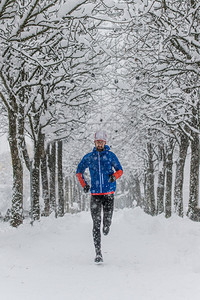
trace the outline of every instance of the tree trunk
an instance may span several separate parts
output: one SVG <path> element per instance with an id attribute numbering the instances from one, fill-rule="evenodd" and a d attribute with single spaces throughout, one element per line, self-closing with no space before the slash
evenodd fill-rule
<path id="1" fill-rule="evenodd" d="M 40 205 L 39 201 L 40 191 L 40 166 L 39 159 L 36 155 L 34 158 L 33 164 L 32 175 L 32 204 L 33 202 L 32 211 L 33 209 L 32 214 L 33 220 L 39 220 L 40 218 Z"/>
<path id="2" fill-rule="evenodd" d="M 160 170 L 158 174 L 158 178 L 157 195 L 157 213 L 160 214 L 164 212 L 164 196 L 165 180 L 165 176 L 164 169 L 162 170 Z"/>
<path id="3" fill-rule="evenodd" d="M 155 215 L 155 204 L 154 185 L 154 174 L 153 155 L 153 148 L 151 143 L 149 143 L 147 144 L 148 160 L 148 165 L 146 177 L 146 204 L 147 202 L 146 212 L 152 215 L 152 216 Z"/>
<path id="4" fill-rule="evenodd" d="M 57 217 L 56 199 L 56 143 L 54 142 L 49 145 L 48 162 L 49 169 L 50 173 L 50 206 L 51 210 L 55 212 L 55 217 Z"/>
<path id="5" fill-rule="evenodd" d="M 64 196 L 63 179 L 62 160 L 62 154 L 63 156 L 62 149 L 62 141 L 58 141 L 57 156 L 58 175 L 58 214 L 60 217 L 64 216 Z"/>
<path id="6" fill-rule="evenodd" d="M 187 213 L 190 218 L 193 219 L 195 218 L 194 214 L 195 210 L 198 205 L 198 197 L 199 191 L 198 193 L 199 187 L 199 137 L 198 133 L 194 132 L 191 133 L 193 140 L 192 138 L 191 145 L 191 154 L 190 173 L 190 193 L 189 198 L 188 213 Z"/>
<path id="7" fill-rule="evenodd" d="M 44 216 L 49 216 L 50 214 L 50 207 L 49 190 L 48 174 L 47 165 L 47 156 L 44 147 L 44 138 L 43 140 L 42 149 L 41 166 L 41 171 L 42 189 L 42 195 L 44 202 Z"/>
<path id="8" fill-rule="evenodd" d="M 139 176 L 135 174 L 133 178 L 134 186 L 133 184 L 134 188 L 135 199 L 137 203 L 137 206 L 141 207 L 143 206 L 141 193 L 140 182 L 138 177 Z"/>
<path id="9" fill-rule="evenodd" d="M 184 212 L 183 211 L 183 190 L 184 172 L 185 160 L 186 160 L 188 145 L 189 147 L 189 141 L 187 136 L 182 134 L 181 136 L 179 150 L 179 156 L 177 160 L 176 167 L 175 181 L 174 194 L 174 204 L 175 212 L 179 215 L 177 216 L 183 217 Z"/>
<path id="10" fill-rule="evenodd" d="M 23 168 L 18 147 L 17 138 L 17 120 L 15 114 L 11 111 L 8 116 L 9 118 L 9 142 L 11 154 L 13 173 L 13 186 L 12 203 L 11 216 L 11 220 L 10 222 L 13 227 L 17 227 L 21 224 L 23 223 Z"/>
<path id="11" fill-rule="evenodd" d="M 170 139 L 169 142 L 167 149 L 166 160 L 166 184 L 165 203 L 165 217 L 167 218 L 171 217 L 172 207 L 172 176 L 173 158 L 173 139 Z"/>
<path id="12" fill-rule="evenodd" d="M 36 142 L 35 140 L 34 151 L 34 157 L 32 173 L 32 185 L 33 209 L 32 207 L 33 211 L 32 212 L 33 220 L 39 220 L 40 218 L 40 203 L 39 199 L 40 195 L 40 164 L 42 153 L 44 141 L 44 137 L 41 132 L 41 128 L 40 127 L 38 134 L 38 138 Z"/>
<path id="13" fill-rule="evenodd" d="M 69 177 L 65 177 L 65 204 L 66 208 L 65 206 L 65 210 L 68 214 L 70 211 L 70 182 Z"/>
<path id="14" fill-rule="evenodd" d="M 159 169 L 158 178 L 157 195 L 157 213 L 160 214 L 164 212 L 164 198 L 165 180 L 165 163 L 166 165 L 165 158 L 164 150 L 163 146 L 159 146 L 159 154 L 158 152 L 159 160 Z"/>

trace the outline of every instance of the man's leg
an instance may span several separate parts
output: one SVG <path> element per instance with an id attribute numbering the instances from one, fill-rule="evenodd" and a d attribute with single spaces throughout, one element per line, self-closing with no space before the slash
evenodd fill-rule
<path id="1" fill-rule="evenodd" d="M 103 208 L 103 234 L 106 235 L 109 233 L 110 226 L 112 221 L 112 217 L 114 208 L 114 195 L 112 194 L 108 195 L 105 195 L 103 201 L 102 200 Z"/>
<path id="2" fill-rule="evenodd" d="M 91 196 L 91 200 L 90 205 L 91 214 L 93 221 L 93 237 L 95 249 L 97 255 L 101 254 L 101 230 L 100 232 L 101 224 L 101 204 L 102 202 L 100 197 L 96 196 Z"/>

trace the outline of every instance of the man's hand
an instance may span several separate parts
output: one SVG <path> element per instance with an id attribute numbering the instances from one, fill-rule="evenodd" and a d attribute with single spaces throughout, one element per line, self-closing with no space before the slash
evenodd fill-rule
<path id="1" fill-rule="evenodd" d="M 88 193 L 90 189 L 90 187 L 87 183 L 84 187 L 84 189 L 83 189 L 85 193 Z"/>
<path id="2" fill-rule="evenodd" d="M 116 177 L 113 175 L 109 175 L 109 182 L 115 182 L 116 181 Z"/>

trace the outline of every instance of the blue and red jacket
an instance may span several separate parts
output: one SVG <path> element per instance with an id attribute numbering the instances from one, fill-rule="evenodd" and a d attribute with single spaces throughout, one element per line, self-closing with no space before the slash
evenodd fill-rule
<path id="1" fill-rule="evenodd" d="M 89 168 L 91 179 L 91 188 L 90 190 L 92 195 L 100 195 L 113 194 L 116 189 L 116 182 L 109 182 L 109 176 L 114 175 L 117 179 L 123 174 L 123 170 L 121 165 L 117 157 L 113 152 L 109 151 L 111 149 L 106 144 L 104 150 L 100 152 L 94 147 L 93 151 L 85 155 L 79 164 L 76 173 L 80 183 L 83 188 L 87 183 L 84 177 L 84 173 L 87 168 Z"/>

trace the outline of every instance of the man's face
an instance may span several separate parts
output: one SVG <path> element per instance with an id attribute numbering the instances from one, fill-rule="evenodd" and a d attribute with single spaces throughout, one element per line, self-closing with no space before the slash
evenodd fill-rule
<path id="1" fill-rule="evenodd" d="M 95 143 L 96 150 L 99 151 L 103 151 L 104 149 L 104 145 L 105 147 L 106 142 L 101 140 L 97 140 L 93 143 Z"/>

